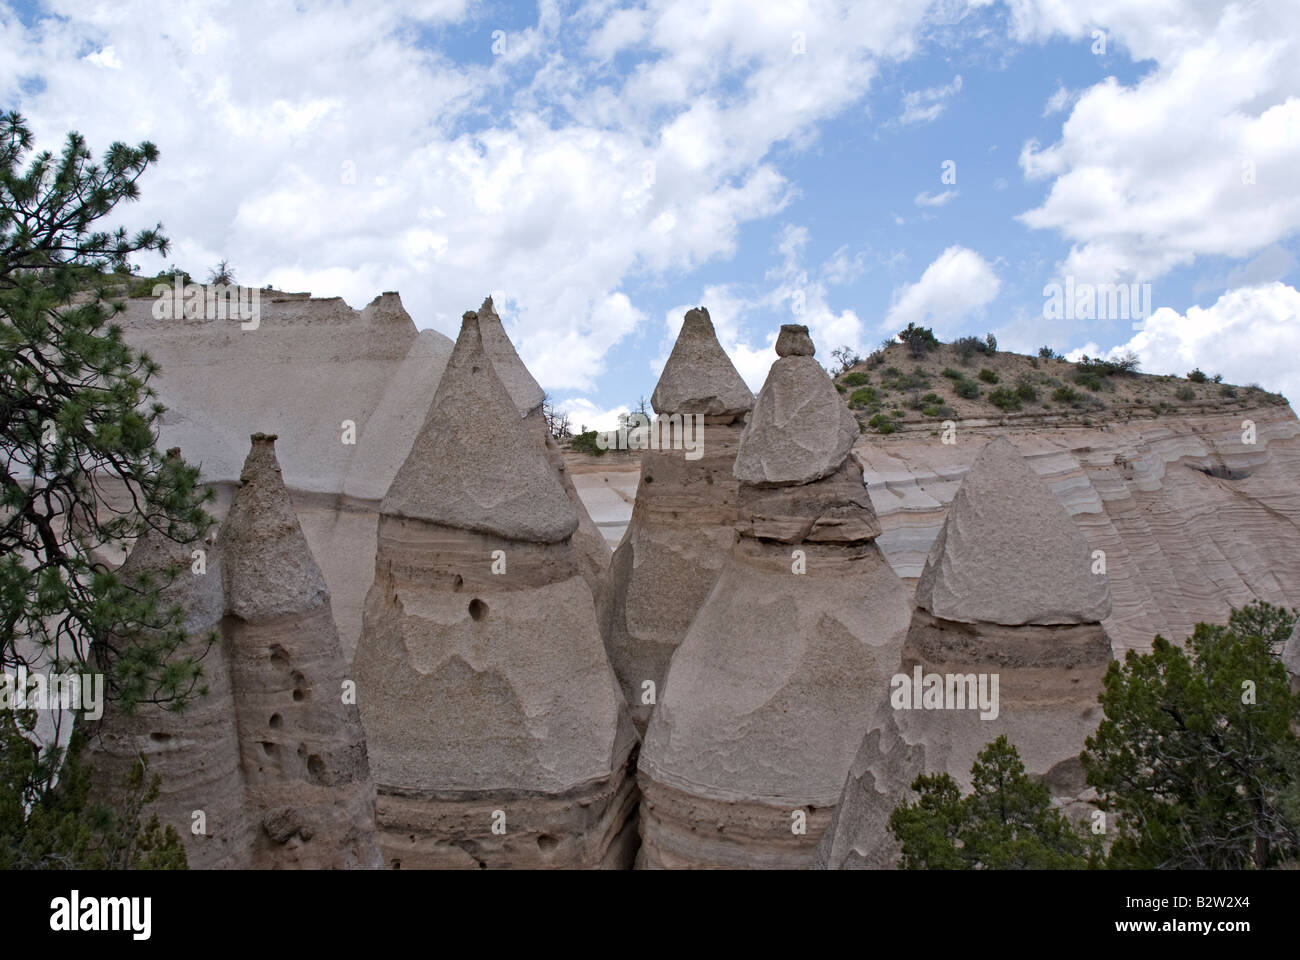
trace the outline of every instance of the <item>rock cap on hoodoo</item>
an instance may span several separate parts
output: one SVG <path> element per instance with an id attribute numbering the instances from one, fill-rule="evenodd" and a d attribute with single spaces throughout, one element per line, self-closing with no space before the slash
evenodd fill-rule
<path id="1" fill-rule="evenodd" d="M 740 442 L 734 476 L 743 483 L 769 485 L 796 485 L 814 482 L 834 472 L 844 463 L 860 433 L 859 426 L 825 370 L 813 357 L 813 345 L 803 325 L 782 325 L 777 347 L 788 350 L 774 363 L 760 392 Z"/>
<path id="2" fill-rule="evenodd" d="M 1100 621 L 1110 614 L 1111 602 L 1106 575 L 1094 574 L 1087 539 L 1011 441 L 1001 435 L 984 446 L 963 479 L 916 587 L 916 603 L 936 617 L 966 622 L 986 622 L 1006 625 L 1091 623 Z"/>
<path id="3" fill-rule="evenodd" d="M 227 607 L 232 614 L 246 621 L 311 609 L 327 598 L 327 587 L 307 543 L 283 480 L 274 445 L 277 435 L 255 433 L 250 436 L 251 447 L 241 472 L 240 481 L 218 539 L 222 555 L 238 560 L 224 566 Z"/>
<path id="4" fill-rule="evenodd" d="M 461 331 L 421 430 L 382 503 L 381 512 L 528 542 L 559 542 L 571 536 L 578 527 L 578 516 L 564 489 L 537 443 L 525 433 L 524 421 L 485 350 L 478 314 L 465 312 Z"/>
<path id="5" fill-rule="evenodd" d="M 815 355 L 815 348 L 806 325 L 784 324 L 781 328 L 775 347 L 776 353 L 781 357 L 796 355 L 810 357 Z"/>
<path id="6" fill-rule="evenodd" d="M 707 309 L 700 307 L 687 311 L 677 339 L 651 398 L 652 408 L 659 414 L 697 414 L 709 416 L 737 416 L 753 408 L 754 396 L 719 343 Z"/>
<path id="7" fill-rule="evenodd" d="M 477 314 L 480 334 L 484 350 L 491 361 L 496 373 L 515 405 L 521 417 L 540 407 L 544 400 L 544 392 L 522 361 L 508 336 L 489 296 L 483 302 Z"/>

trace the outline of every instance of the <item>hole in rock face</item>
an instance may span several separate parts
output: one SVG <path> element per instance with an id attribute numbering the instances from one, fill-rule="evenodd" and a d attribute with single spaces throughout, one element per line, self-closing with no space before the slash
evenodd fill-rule
<path id="1" fill-rule="evenodd" d="M 456 575 L 453 582 L 453 591 L 458 592 L 463 588 L 464 580 L 461 575 Z"/>
<path id="2" fill-rule="evenodd" d="M 153 732 L 150 734 L 150 738 L 153 742 L 160 743 L 166 743 L 172 739 L 172 735 L 162 732 Z"/>
<path id="3" fill-rule="evenodd" d="M 558 847 L 559 843 L 558 838 L 548 834 L 542 834 L 537 839 L 537 844 L 540 851 L 544 853 L 550 853 Z"/>
<path id="4" fill-rule="evenodd" d="M 283 722 L 280 714 L 276 713 L 271 716 L 269 720 L 269 726 L 273 729 L 279 729 L 282 725 Z"/>
<path id="5" fill-rule="evenodd" d="M 653 483 L 653 477 L 651 476 L 646 476 L 644 481 L 647 485 Z"/>
<path id="6" fill-rule="evenodd" d="M 484 861 L 480 861 L 479 860 L 478 865 L 480 869 L 486 869 L 487 865 Z"/>
<path id="7" fill-rule="evenodd" d="M 270 648 L 270 659 L 272 663 L 281 666 L 287 665 L 290 661 L 287 653 L 281 645 L 273 644 Z"/>
<path id="8" fill-rule="evenodd" d="M 1216 464 L 1208 466 L 1192 465 L 1193 469 L 1209 477 L 1225 480 L 1234 481 L 1249 478 L 1254 472 L 1254 467 L 1239 467 L 1235 468 L 1220 464 Z"/>
<path id="9" fill-rule="evenodd" d="M 264 752 L 268 756 L 273 757 L 276 755 L 278 748 L 275 743 L 267 741 L 262 741 L 260 744 Z"/>
<path id="10" fill-rule="evenodd" d="M 292 694 L 292 699 L 296 702 L 302 702 L 305 698 L 305 694 L 303 690 L 299 689 L 295 689 Z"/>
<path id="11" fill-rule="evenodd" d="M 391 861 L 391 869 L 397 870 L 401 869 L 401 863 L 400 859 L 395 859 Z"/>
<path id="12" fill-rule="evenodd" d="M 321 756 L 313 754 L 307 759 L 307 768 L 310 780 L 314 783 L 321 783 L 325 781 L 326 777 L 326 770 L 325 765 Z"/>
<path id="13" fill-rule="evenodd" d="M 476 374 L 480 372 L 480 367 L 478 366 L 472 366 L 472 373 Z"/>
<path id="14" fill-rule="evenodd" d="M 470 603 L 467 610 L 474 621 L 481 621 L 486 615 L 488 611 L 488 607 L 486 603 L 479 599 L 475 598 Z"/>

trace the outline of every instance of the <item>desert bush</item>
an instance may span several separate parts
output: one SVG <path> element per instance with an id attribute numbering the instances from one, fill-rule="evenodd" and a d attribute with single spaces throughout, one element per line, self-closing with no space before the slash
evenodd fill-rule
<path id="1" fill-rule="evenodd" d="M 1012 411 L 1021 409 L 1021 403 L 1014 390 L 1004 387 L 997 387 L 989 393 L 988 398 L 990 402 L 1004 411 Z"/>
<path id="2" fill-rule="evenodd" d="M 867 373 L 860 371 L 856 371 L 845 374 L 839 382 L 848 387 L 854 388 L 864 386 L 870 382 L 870 378 Z"/>
<path id="3" fill-rule="evenodd" d="M 877 414 L 868 421 L 868 425 L 881 434 L 889 434 L 897 431 L 897 423 L 890 417 L 884 414 Z"/>
<path id="4" fill-rule="evenodd" d="M 1022 402 L 1036 402 L 1039 398 L 1039 393 L 1036 387 L 1027 380 L 1020 380 L 1015 389 L 1015 396 Z"/>
<path id="5" fill-rule="evenodd" d="M 1186 374 L 1186 379 L 1195 383 L 1205 383 L 1208 379 L 1207 375 L 1198 368 L 1196 368 Z"/>
<path id="6" fill-rule="evenodd" d="M 961 380 L 954 384 L 954 391 L 958 397 L 965 399 L 974 399 L 979 397 L 981 392 L 979 387 L 975 382 L 968 380 Z"/>
<path id="7" fill-rule="evenodd" d="M 1079 392 L 1068 386 L 1063 386 L 1053 391 L 1052 398 L 1055 402 L 1077 407 L 1081 407 L 1085 405 L 1087 399 L 1086 395 Z"/>
<path id="8" fill-rule="evenodd" d="M 1000 380 L 999 375 L 994 371 L 988 368 L 982 368 L 978 374 L 978 378 L 982 381 L 991 384 L 997 384 Z"/>
<path id="9" fill-rule="evenodd" d="M 851 408 L 861 408 L 877 402 L 879 398 L 877 392 L 873 387 L 867 386 L 854 390 L 850 395 L 848 403 Z"/>

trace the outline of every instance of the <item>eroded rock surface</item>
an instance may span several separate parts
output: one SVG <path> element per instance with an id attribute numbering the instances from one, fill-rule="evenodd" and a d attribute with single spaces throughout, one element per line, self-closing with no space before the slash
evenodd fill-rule
<path id="1" fill-rule="evenodd" d="M 669 661 L 720 573 L 734 543 L 739 488 L 732 472 L 745 418 L 754 400 L 717 340 L 707 310 L 700 308 L 687 312 L 679 336 L 654 393 L 656 448 L 641 453 L 641 476 L 629 528 L 615 553 L 610 570 L 607 604 L 603 615 L 606 647 L 638 728 L 643 732 L 664 687 Z"/>
<path id="2" fill-rule="evenodd" d="M 362 712 L 378 786 L 381 842 L 386 863 L 400 867 L 611 867 L 628 865 L 634 841 L 635 782 L 626 769 L 637 739 L 597 628 L 594 602 L 573 543 L 579 519 L 563 485 L 489 361 L 476 314 L 469 312 L 425 423 L 383 504 L 373 578 L 355 664 Z"/>
<path id="3" fill-rule="evenodd" d="M 918 584 L 917 601 L 897 672 L 912 682 L 907 694 L 884 698 L 856 756 L 815 863 L 826 868 L 887 867 L 895 865 L 899 851 L 887 825 L 893 808 L 912 798 L 911 785 L 917 775 L 947 773 L 969 791 L 971 764 L 988 743 L 1004 734 L 1018 750 L 1029 775 L 1043 778 L 1060 804 L 1086 803 L 1090 796 L 1078 756 L 1103 715 L 1097 699 L 1112 650 L 1100 621 L 1111 612 L 1105 575 L 1096 573 L 1084 537 L 1009 441 L 1000 437 L 985 445 L 964 479 Z M 929 710 L 915 681 L 931 675 L 941 678 L 944 694 Z"/>
<path id="4" fill-rule="evenodd" d="M 224 628 L 229 642 L 234 710 L 245 789 L 246 816 L 261 829 L 254 838 L 252 864 L 254 868 L 377 868 L 380 864 L 375 832 L 375 794 L 359 712 L 344 683 L 348 677 L 323 578 L 299 526 L 276 459 L 273 436 L 256 433 L 219 540 L 224 564 L 227 614 Z"/>
<path id="5" fill-rule="evenodd" d="M 908 593 L 872 540 L 878 528 L 861 484 L 861 468 L 839 438 L 841 419 L 804 414 L 844 406 L 824 370 L 813 377 L 807 353 L 791 352 L 774 363 L 740 443 L 735 474 L 740 479 L 739 538 L 718 580 L 671 660 L 664 692 L 649 725 L 638 768 L 643 797 L 641 867 L 807 867 L 834 805 L 874 704 L 886 694 L 911 613 Z M 763 484 L 747 483 L 740 464 L 785 462 L 768 452 L 789 449 L 783 428 L 815 432 L 799 439 L 804 448 L 824 452 L 843 447 L 838 462 L 791 474 L 763 472 Z M 800 389 L 808 394 L 793 417 L 782 405 Z"/>

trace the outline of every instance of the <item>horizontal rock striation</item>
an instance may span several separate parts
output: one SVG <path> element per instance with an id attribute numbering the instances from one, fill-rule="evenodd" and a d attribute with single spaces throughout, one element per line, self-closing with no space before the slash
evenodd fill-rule
<path id="1" fill-rule="evenodd" d="M 612 560 L 607 600 L 602 616 L 606 647 L 638 729 L 643 733 L 663 688 L 670 659 L 718 577 L 736 539 L 738 484 L 732 472 L 746 415 L 755 400 L 719 344 L 707 311 L 702 307 L 687 312 L 677 340 L 652 398 L 659 419 L 652 428 L 656 446 L 641 453 L 641 476 L 629 527 Z"/>
<path id="2" fill-rule="evenodd" d="M 1290 606 L 1300 605 L 1300 431 L 1300 424 L 1288 406 L 1251 409 L 1235 414 L 1186 415 L 1108 423 L 1101 427 L 1028 426 L 1004 429 L 1086 538 L 1089 551 L 1103 550 L 1112 602 L 1112 611 L 1102 622 L 1118 656 L 1128 649 L 1148 650 L 1155 634 L 1178 640 L 1190 636 L 1197 622 L 1226 622 L 1230 609 L 1257 599 Z M 882 531 L 879 543 L 896 570 L 906 579 L 917 579 L 963 477 L 993 430 L 975 427 L 958 430 L 954 446 L 906 434 L 861 441 L 857 448 Z M 1255 444 L 1242 443 L 1244 419 L 1255 423 Z"/>
<path id="3" fill-rule="evenodd" d="M 643 794 L 639 864 L 644 867 L 808 867 L 870 715 L 868 707 L 886 695 L 889 673 L 895 668 L 911 608 L 906 591 L 874 544 L 875 520 L 861 482 L 861 468 L 844 447 L 837 464 L 799 462 L 791 447 L 827 452 L 836 448 L 840 419 L 820 416 L 836 393 L 824 371 L 810 360 L 805 328 L 784 328 L 794 349 L 774 363 L 741 441 L 735 472 L 740 479 L 739 538 L 726 565 L 671 661 L 663 695 L 650 722 L 639 763 L 639 780 Z M 763 484 L 745 482 L 741 463 L 763 464 Z M 810 398 L 785 409 L 783 398 Z"/>
<path id="4" fill-rule="evenodd" d="M 1078 756 L 1103 715 L 1097 699 L 1111 655 L 1111 645 L 1100 622 L 1111 610 L 1105 575 L 1097 572 L 1082 534 L 1011 442 L 1000 437 L 984 445 L 962 483 L 918 582 L 915 609 L 901 655 L 899 674 L 887 701 L 882 701 L 851 768 L 835 813 L 818 851 L 816 866 L 833 868 L 888 867 L 897 863 L 898 850 L 887 823 L 894 808 L 912 798 L 911 785 L 917 775 L 947 773 L 965 790 L 970 790 L 970 767 L 987 744 L 1003 734 L 1017 748 L 1029 774 L 1043 779 L 1060 803 L 1086 802 L 1089 794 Z M 924 678 L 934 676 L 942 685 L 942 694 L 929 703 L 922 699 Z"/>
<path id="5" fill-rule="evenodd" d="M 379 868 L 380 862 L 375 832 L 375 794 L 359 712 L 349 684 L 324 580 L 308 549 L 281 478 L 271 435 L 256 434 L 219 541 L 224 556 L 227 611 L 224 630 L 229 640 L 234 708 L 248 815 L 260 828 L 254 839 L 252 865 L 258 868 Z"/>
<path id="6" fill-rule="evenodd" d="M 594 601 L 572 540 L 580 522 L 563 485 L 487 358 L 476 313 L 466 313 L 459 339 L 423 428 L 383 502 L 373 579 L 355 664 L 360 702 L 379 791 L 378 811 L 384 860 L 391 867 L 606 867 L 627 865 L 632 855 L 635 787 L 627 767 L 637 740 L 597 629 Z"/>

